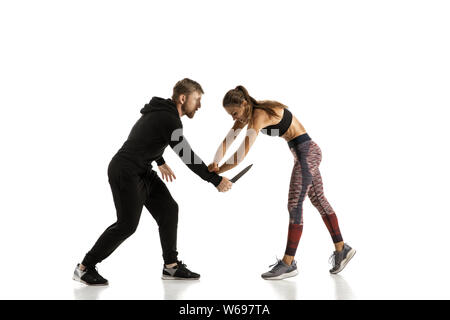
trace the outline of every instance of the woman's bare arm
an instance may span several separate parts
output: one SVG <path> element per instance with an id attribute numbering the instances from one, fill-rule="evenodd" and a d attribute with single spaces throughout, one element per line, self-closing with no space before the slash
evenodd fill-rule
<path id="1" fill-rule="evenodd" d="M 230 130 L 221 144 L 217 150 L 213 161 L 216 165 L 217 164 L 222 160 L 226 153 L 226 152 L 230 146 L 234 141 L 245 126 L 247 124 L 236 121 L 235 122 L 233 126 Z"/>
<path id="2" fill-rule="evenodd" d="M 248 153 L 251 147 L 254 143 L 260 130 L 265 126 L 265 122 L 263 117 L 256 117 L 248 126 L 244 140 L 236 152 L 219 168 L 218 172 L 219 174 L 227 171 L 235 167 L 244 160 L 245 157 Z"/>

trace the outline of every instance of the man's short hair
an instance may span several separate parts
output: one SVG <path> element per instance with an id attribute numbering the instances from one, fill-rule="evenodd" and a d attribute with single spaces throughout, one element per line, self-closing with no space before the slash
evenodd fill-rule
<path id="1" fill-rule="evenodd" d="M 193 80 L 186 78 L 184 78 L 176 83 L 173 89 L 172 101 L 176 101 L 179 97 L 179 96 L 183 94 L 187 96 L 192 93 L 196 91 L 202 94 L 204 93 L 204 92 L 200 84 Z"/>

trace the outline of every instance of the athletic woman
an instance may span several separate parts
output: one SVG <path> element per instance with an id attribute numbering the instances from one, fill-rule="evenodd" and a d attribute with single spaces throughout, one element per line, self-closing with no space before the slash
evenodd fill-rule
<path id="1" fill-rule="evenodd" d="M 255 141 L 259 132 L 272 136 L 279 136 L 285 139 L 294 157 L 294 165 L 290 181 L 289 195 L 288 200 L 289 221 L 288 238 L 285 253 L 283 259 L 277 261 L 272 269 L 261 276 L 265 279 L 283 279 L 297 275 L 297 264 L 294 258 L 303 228 L 303 215 L 302 204 L 307 194 L 313 205 L 318 209 L 335 245 L 335 250 L 331 257 L 332 268 L 329 273 L 336 274 L 343 270 L 356 251 L 343 241 L 335 212 L 325 197 L 323 191 L 323 186 L 319 166 L 322 156 L 320 147 L 310 138 L 302 124 L 298 120 L 283 104 L 275 101 L 256 101 L 243 86 L 238 86 L 227 92 L 223 100 L 223 106 L 227 113 L 231 115 L 235 123 L 217 150 L 213 163 L 208 166 L 209 171 L 220 174 L 237 166 L 244 158 Z M 247 125 L 246 137 L 234 155 L 219 167 L 219 163 L 225 155 L 226 151 L 240 132 Z"/>

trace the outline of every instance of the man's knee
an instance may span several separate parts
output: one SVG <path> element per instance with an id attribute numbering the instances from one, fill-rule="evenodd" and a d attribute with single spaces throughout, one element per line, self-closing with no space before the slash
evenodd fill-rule
<path id="1" fill-rule="evenodd" d="M 121 237 L 126 238 L 127 238 L 133 234 L 134 234 L 137 229 L 138 224 L 136 223 L 121 223 L 116 226 L 116 233 L 120 235 Z"/>
<path id="2" fill-rule="evenodd" d="M 159 220 L 158 218 L 157 222 L 160 227 L 163 226 L 167 226 L 175 224 L 175 226 L 178 222 L 178 205 L 174 200 L 166 203 L 166 205 L 164 209 L 164 214 L 159 215 Z"/>
<path id="3" fill-rule="evenodd" d="M 178 215 L 178 211 L 179 209 L 178 205 L 176 201 L 172 199 L 172 200 L 167 203 L 166 210 L 172 215 Z"/>
<path id="4" fill-rule="evenodd" d="M 178 214 L 179 207 L 176 201 L 174 200 L 173 199 L 172 208 L 173 212 Z"/>

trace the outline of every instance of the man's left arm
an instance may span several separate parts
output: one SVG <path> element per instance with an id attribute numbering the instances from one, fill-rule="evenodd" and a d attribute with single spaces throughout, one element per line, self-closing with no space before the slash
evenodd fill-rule
<path id="1" fill-rule="evenodd" d="M 186 138 L 185 138 L 181 129 L 178 131 L 173 133 L 172 138 L 169 144 L 174 151 L 182 160 L 186 164 L 188 168 L 205 181 L 210 182 L 216 187 L 221 183 L 222 177 L 217 174 L 213 172 L 210 172 L 205 164 L 202 160 L 192 149 Z"/>
<path id="2" fill-rule="evenodd" d="M 164 165 L 165 163 L 165 161 L 163 157 L 161 156 L 160 158 L 156 159 L 156 162 L 158 166 Z"/>

